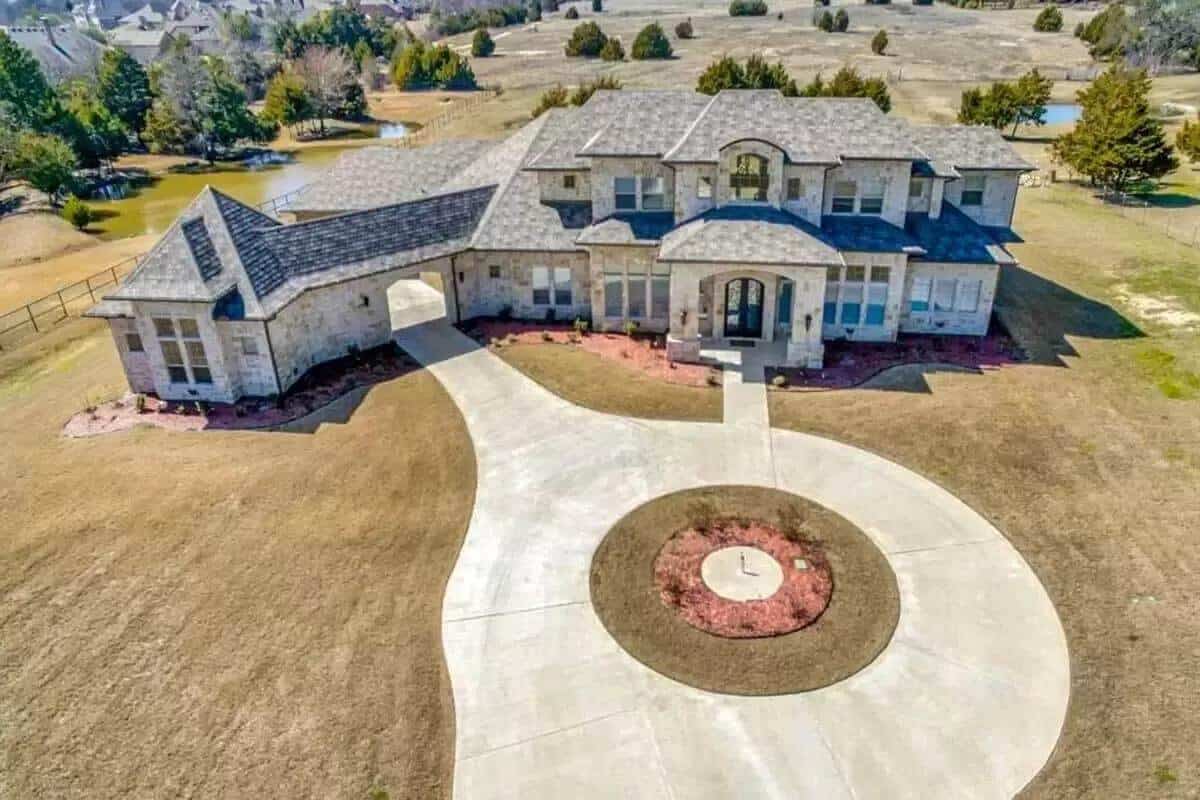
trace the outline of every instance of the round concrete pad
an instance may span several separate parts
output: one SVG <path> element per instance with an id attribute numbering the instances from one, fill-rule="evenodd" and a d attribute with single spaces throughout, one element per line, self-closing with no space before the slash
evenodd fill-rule
<path id="1" fill-rule="evenodd" d="M 739 602 L 767 599 L 777 592 L 783 582 L 784 575 L 781 565 L 769 554 L 755 547 L 736 545 L 719 549 L 706 556 L 701 566 L 701 575 L 704 582 L 715 594 L 728 600 Z"/>
<path id="2" fill-rule="evenodd" d="M 888 643 L 899 619 L 899 585 L 884 555 L 865 534 L 838 514 L 794 494 L 764 487 L 713 486 L 672 493 L 655 499 L 631 511 L 611 529 L 593 555 L 590 584 L 593 607 L 605 629 L 634 658 L 654 670 L 684 684 L 709 691 L 737 695 L 780 695 L 817 689 L 844 680 L 872 662 Z M 754 519 L 820 545 L 835 581 L 830 602 L 816 622 L 788 634 L 757 638 L 726 638 L 696 628 L 663 600 L 653 577 L 653 564 L 663 546 L 676 533 L 714 519 Z"/>

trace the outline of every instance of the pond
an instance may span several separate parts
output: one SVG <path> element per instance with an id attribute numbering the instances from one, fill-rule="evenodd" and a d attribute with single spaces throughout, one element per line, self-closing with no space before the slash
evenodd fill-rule
<path id="1" fill-rule="evenodd" d="M 403 123 L 383 123 L 377 126 L 377 137 L 383 139 L 391 139 L 402 138 L 409 133 L 409 126 Z"/>
<path id="2" fill-rule="evenodd" d="M 150 183 L 130 192 L 123 198 L 89 203 L 101 218 L 94 226 L 105 240 L 145 234 L 160 234 L 167 229 L 179 213 L 208 184 L 243 202 L 254 205 L 302 187 L 318 178 L 348 148 L 344 146 L 323 146 L 298 150 L 293 154 L 267 153 L 240 163 L 219 163 L 211 168 L 205 165 L 192 169 L 155 174 Z"/>
<path id="3" fill-rule="evenodd" d="M 1045 123 L 1050 125 L 1074 123 L 1079 120 L 1081 113 L 1081 108 L 1078 104 L 1068 103 L 1047 103 L 1046 108 Z"/>

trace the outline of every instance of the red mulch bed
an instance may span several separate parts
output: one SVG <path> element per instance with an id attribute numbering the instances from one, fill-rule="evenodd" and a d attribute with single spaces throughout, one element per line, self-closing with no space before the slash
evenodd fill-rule
<path id="1" fill-rule="evenodd" d="M 243 430 L 275 427 L 299 419 L 357 389 L 399 377 L 418 368 L 416 362 L 396 346 L 389 344 L 355 355 L 323 363 L 312 368 L 281 398 L 244 398 L 232 404 L 197 401 L 164 401 L 153 395 L 145 395 L 142 411 L 137 409 L 137 395 L 130 393 L 121 398 L 77 413 L 64 425 L 63 434 L 69 437 L 81 437 L 127 430 L 139 425 L 149 425 L 174 430 Z"/>
<path id="2" fill-rule="evenodd" d="M 896 343 L 871 343 L 834 340 L 825 342 L 825 364 L 822 369 L 788 368 L 768 368 L 766 377 L 772 388 L 790 390 L 822 390 L 851 388 L 892 367 L 911 364 L 947 364 L 978 372 L 987 371 L 1026 360 L 1025 353 L 999 324 L 994 321 L 984 337 L 900 334 Z M 775 385 L 774 378 L 782 375 L 786 381 L 786 386 Z"/>
<path id="3" fill-rule="evenodd" d="M 728 522 L 703 530 L 692 528 L 678 533 L 666 542 L 654 562 L 654 576 L 663 603 L 674 609 L 693 627 L 726 638 L 761 638 L 789 633 L 811 624 L 823 613 L 831 597 L 833 585 L 829 563 L 817 545 L 788 538 L 776 528 L 755 521 L 745 525 Z M 702 562 L 711 552 L 734 545 L 755 547 L 774 557 L 783 569 L 783 583 L 777 592 L 767 599 L 738 602 L 719 597 L 705 584 L 701 575 Z M 805 559 L 809 567 L 803 571 L 794 566 L 794 559 Z"/>
<path id="4" fill-rule="evenodd" d="M 568 345 L 577 347 L 655 379 L 675 384 L 691 386 L 720 385 L 720 381 L 712 382 L 710 376 L 718 375 L 718 370 L 705 365 L 669 362 L 666 355 L 665 336 L 661 334 L 636 334 L 632 337 L 621 333 L 593 333 L 577 335 L 570 324 L 556 323 L 534 323 L 525 321 L 492 319 L 475 319 L 461 325 L 464 332 L 481 343 L 494 347 L 510 344 Z"/>

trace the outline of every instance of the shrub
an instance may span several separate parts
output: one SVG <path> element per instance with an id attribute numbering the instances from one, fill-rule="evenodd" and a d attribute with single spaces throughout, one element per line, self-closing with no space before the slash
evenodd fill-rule
<path id="1" fill-rule="evenodd" d="M 788 381 L 786 376 L 782 374 L 776 374 L 771 381 L 772 386 L 779 388 L 786 388 Z"/>
<path id="2" fill-rule="evenodd" d="M 630 320 L 625 323 L 623 327 L 624 331 L 627 336 L 632 337 L 637 333 L 639 326 L 637 322 Z"/>
<path id="3" fill-rule="evenodd" d="M 625 53 L 621 42 L 615 38 L 609 38 L 605 43 L 600 52 L 600 59 L 611 62 L 623 61 L 625 57 Z"/>
<path id="4" fill-rule="evenodd" d="M 672 54 L 672 48 L 661 26 L 657 23 L 652 23 L 641 30 L 635 39 L 631 51 L 632 59 L 641 60 L 668 59 Z"/>
<path id="5" fill-rule="evenodd" d="M 466 59 L 445 45 L 431 46 L 417 40 L 402 49 L 392 65 L 392 78 L 398 89 L 405 90 L 418 90 L 436 88 L 456 90 L 476 88 L 475 77 Z"/>
<path id="6" fill-rule="evenodd" d="M 729 7 L 729 16 L 764 16 L 768 13 L 768 8 L 765 0 L 732 0 Z"/>
<path id="7" fill-rule="evenodd" d="M 565 54 L 569 57 L 594 57 L 599 55 L 608 39 L 596 22 L 585 22 L 576 27 L 565 46 Z"/>
<path id="8" fill-rule="evenodd" d="M 83 231 L 95 218 L 93 210 L 85 203 L 72 194 L 67 200 L 61 211 L 62 217 L 77 229 Z"/>
<path id="9" fill-rule="evenodd" d="M 588 334 L 589 326 L 588 321 L 578 317 L 576 317 L 573 323 L 573 329 L 576 334 L 583 336 Z"/>
<path id="10" fill-rule="evenodd" d="M 690 17 L 684 21 L 677 24 L 675 28 L 675 31 L 677 38 L 686 40 L 694 38 L 694 29 Z"/>
<path id="11" fill-rule="evenodd" d="M 836 73 L 831 81 L 826 82 L 820 74 L 800 91 L 800 96 L 811 97 L 864 97 L 872 100 L 885 113 L 889 112 L 891 107 L 890 95 L 883 79 L 874 77 L 863 78 L 854 67 L 844 67 Z"/>
<path id="12" fill-rule="evenodd" d="M 827 32 L 832 32 L 834 28 L 834 18 L 830 11 L 826 10 L 819 14 L 814 14 L 814 18 L 815 26 L 822 31 Z"/>
<path id="13" fill-rule="evenodd" d="M 1200 117 L 1196 122 L 1186 121 L 1176 136 L 1176 146 L 1182 152 L 1197 166 L 1200 167 Z"/>
<path id="14" fill-rule="evenodd" d="M 495 43 L 485 28 L 480 28 L 476 32 L 472 41 L 472 55 L 478 57 L 488 57 L 495 51 Z"/>
<path id="15" fill-rule="evenodd" d="M 602 0 L 592 0 L 591 6 L 593 13 L 602 13 L 603 9 Z"/>
<path id="16" fill-rule="evenodd" d="M 553 336 L 548 330 L 543 330 L 541 333 L 541 338 L 543 342 L 553 342 Z"/>
<path id="17" fill-rule="evenodd" d="M 1076 38 L 1081 38 L 1085 30 L 1085 23 L 1080 20 L 1075 27 L 1072 35 Z"/>
<path id="18" fill-rule="evenodd" d="M 586 103 L 597 90 L 620 90 L 622 86 L 621 82 L 613 76 L 603 76 L 592 82 L 582 84 L 571 94 L 569 103 L 574 106 L 580 106 Z M 617 40 L 610 39 L 610 43 Z"/>
<path id="19" fill-rule="evenodd" d="M 579 14 L 578 10 L 575 6 L 571 6 L 565 13 L 565 19 L 571 20 L 575 20 L 579 18 Z"/>
<path id="20" fill-rule="evenodd" d="M 886 31 L 880 29 L 874 36 L 871 41 L 871 48 L 873 53 L 877 55 L 883 55 L 888 45 L 889 41 Z"/>
<path id="21" fill-rule="evenodd" d="M 1056 32 L 1061 31 L 1063 24 L 1063 19 L 1061 11 L 1055 6 L 1048 6 L 1041 11 L 1036 18 L 1033 27 L 1035 31 L 1042 32 Z"/>
<path id="22" fill-rule="evenodd" d="M 545 91 L 540 97 L 537 105 L 532 113 L 532 117 L 536 118 L 551 108 L 562 107 L 566 107 L 568 103 L 568 90 L 560 84 Z"/>
<path id="23" fill-rule="evenodd" d="M 527 17 L 529 21 L 533 22 L 542 21 L 542 6 L 539 0 L 534 0 L 531 4 L 528 11 Z"/>
<path id="24" fill-rule="evenodd" d="M 850 20 L 848 14 L 844 8 L 839 8 L 833 18 L 833 30 L 836 32 L 846 32 L 848 29 Z"/>

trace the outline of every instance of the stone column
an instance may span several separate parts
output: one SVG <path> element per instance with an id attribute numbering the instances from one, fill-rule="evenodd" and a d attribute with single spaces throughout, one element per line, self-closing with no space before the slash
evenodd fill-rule
<path id="1" fill-rule="evenodd" d="M 788 340 L 786 357 L 788 365 L 819 369 L 823 366 L 822 320 L 821 316 L 825 287 L 825 272 L 823 268 L 804 268 L 798 270 L 794 282 L 791 338 Z"/>
<path id="2" fill-rule="evenodd" d="M 701 347 L 699 329 L 699 280 L 676 265 L 672 265 L 670 277 L 670 322 L 667 340 L 667 356 L 670 361 L 699 361 Z"/>

